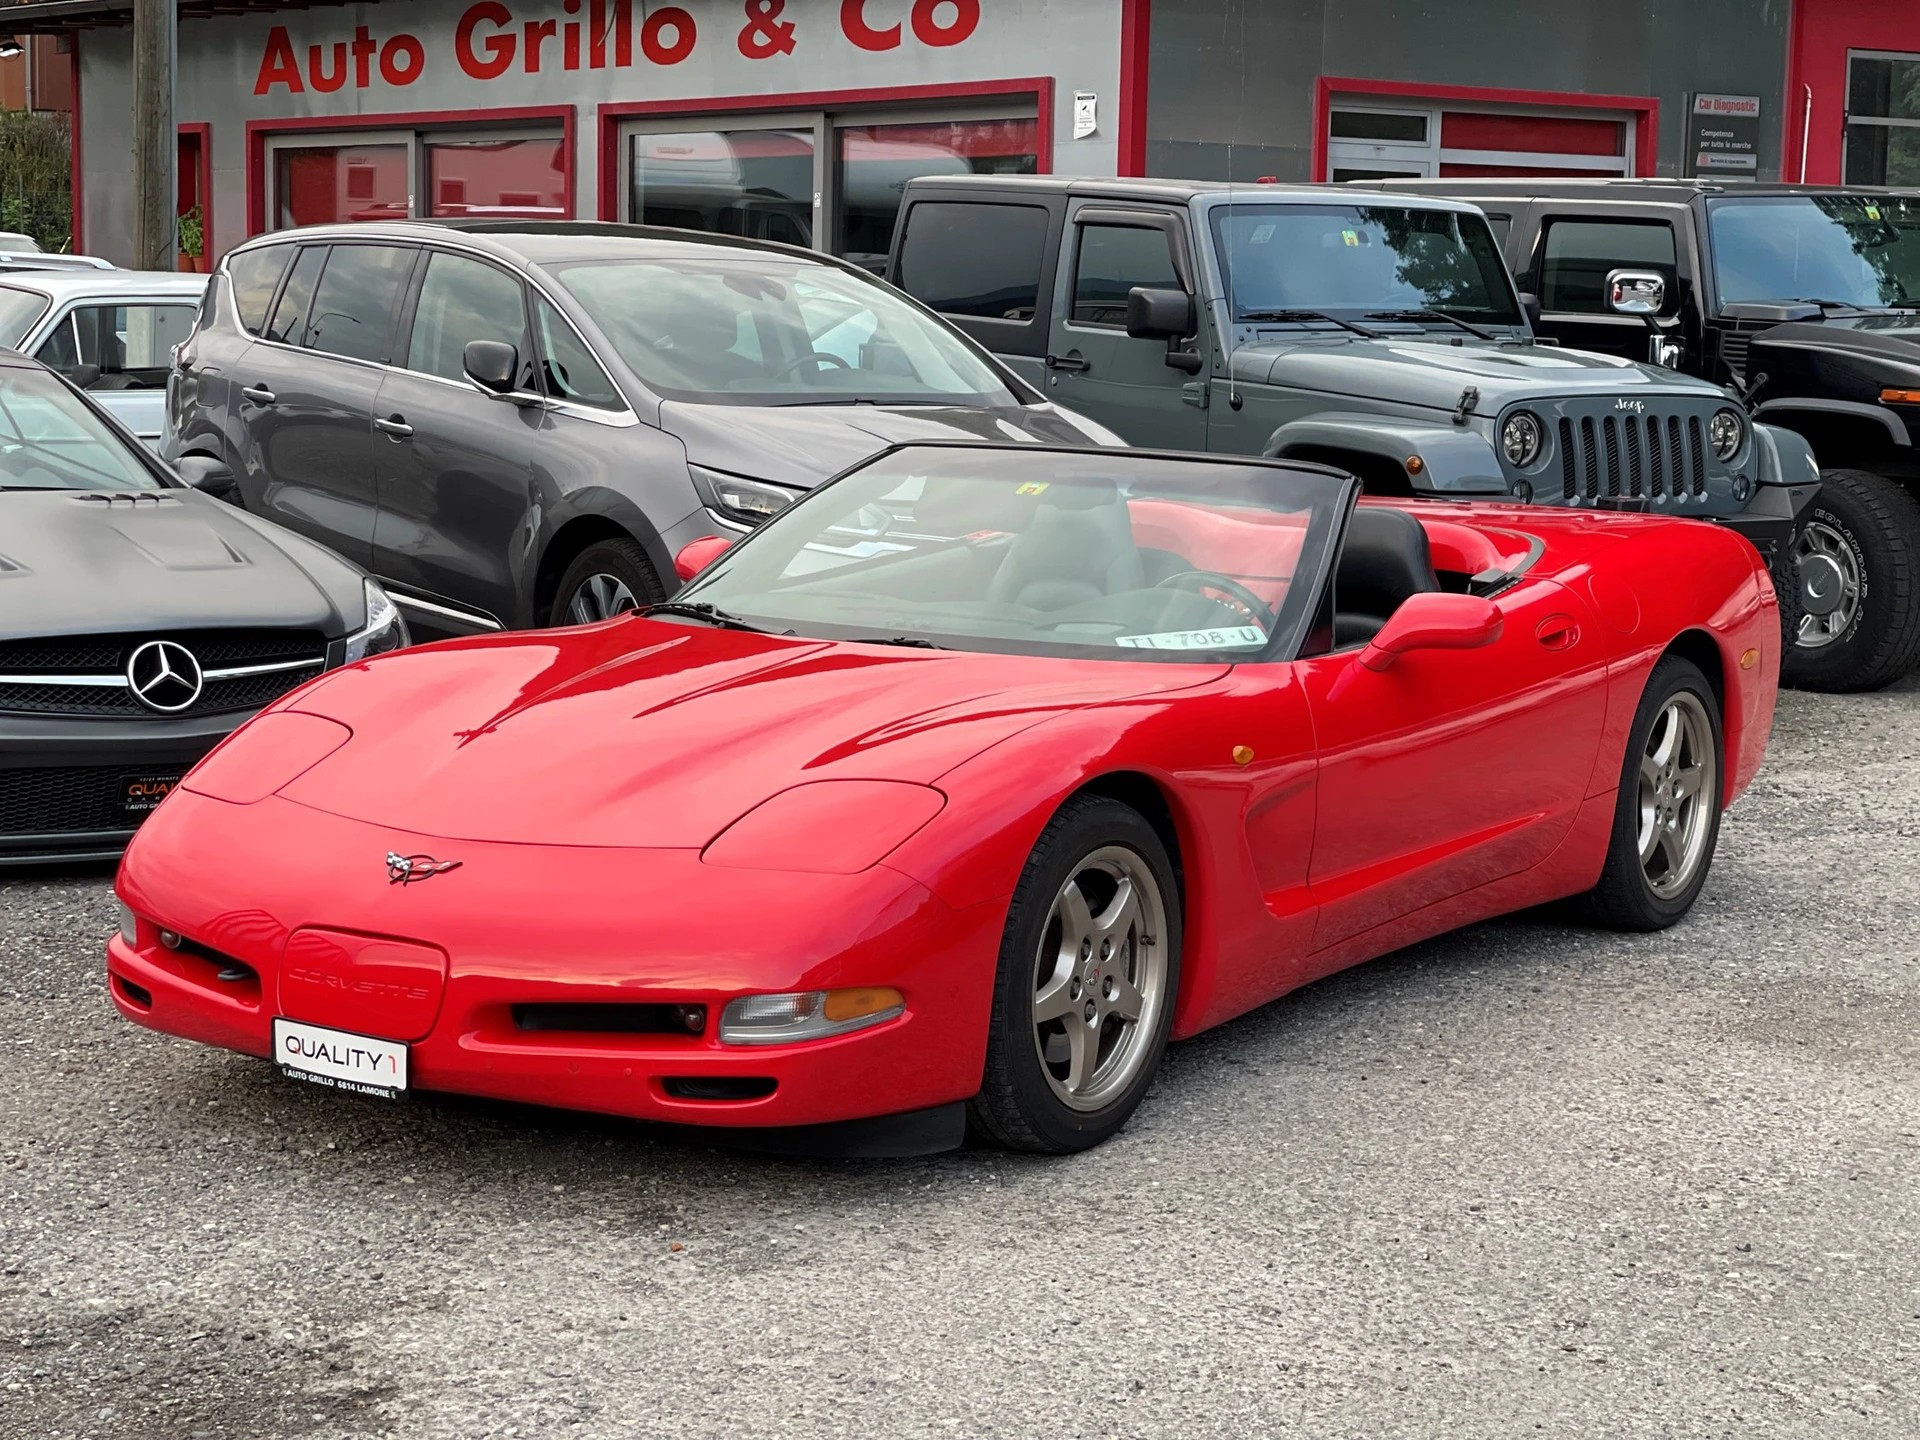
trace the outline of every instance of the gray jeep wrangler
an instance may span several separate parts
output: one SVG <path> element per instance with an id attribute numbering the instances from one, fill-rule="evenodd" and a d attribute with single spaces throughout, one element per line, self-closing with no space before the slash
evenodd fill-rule
<path id="1" fill-rule="evenodd" d="M 1532 297 L 1518 294 L 1483 213 L 1462 202 L 1321 188 L 979 175 L 920 179 L 908 184 L 887 268 L 890 281 L 946 316 L 1056 401 L 1145 446 L 1313 459 L 1355 473 L 1369 493 L 1660 512 L 1720 522 L 1750 537 L 1773 571 L 1789 635 L 1799 623 L 1792 540 L 1819 487 L 1813 452 L 1798 434 L 1754 423 L 1727 389 L 1655 366 L 1543 344 L 1531 327 Z"/>

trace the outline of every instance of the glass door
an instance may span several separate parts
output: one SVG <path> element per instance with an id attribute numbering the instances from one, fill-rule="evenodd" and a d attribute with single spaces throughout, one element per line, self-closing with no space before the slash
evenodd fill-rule
<path id="1" fill-rule="evenodd" d="M 836 253 L 876 272 L 884 271 L 906 182 L 919 177 L 955 174 L 1035 174 L 1038 169 L 1039 125 L 1030 108 L 974 114 L 963 118 L 836 116 L 833 131 L 835 183 L 830 194 Z"/>
<path id="2" fill-rule="evenodd" d="M 741 124 L 739 117 L 675 121 L 670 125 L 631 126 L 625 133 L 623 147 L 625 207 L 627 221 L 810 246 L 816 241 L 821 183 L 818 115 L 760 116 Z"/>
<path id="3" fill-rule="evenodd" d="M 415 191 L 412 135 L 404 133 L 360 133 L 313 137 L 276 137 L 268 142 L 267 164 L 273 187 L 273 206 L 268 225 L 273 229 L 348 221 L 407 219 L 412 213 L 412 198 Z"/>

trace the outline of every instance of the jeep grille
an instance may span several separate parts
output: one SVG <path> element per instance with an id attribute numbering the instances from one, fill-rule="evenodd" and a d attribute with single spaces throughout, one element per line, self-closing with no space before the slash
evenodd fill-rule
<path id="1" fill-rule="evenodd" d="M 1564 498 L 1570 501 L 1625 496 L 1656 498 L 1699 497 L 1707 494 L 1707 456 L 1704 424 L 1700 416 L 1608 415 L 1559 418 L 1558 431 Z"/>

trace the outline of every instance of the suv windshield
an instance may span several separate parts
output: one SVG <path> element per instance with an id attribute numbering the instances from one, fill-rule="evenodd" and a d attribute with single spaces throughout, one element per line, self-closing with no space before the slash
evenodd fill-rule
<path id="1" fill-rule="evenodd" d="M 0 489 L 153 490 L 165 488 L 157 474 L 146 466 L 131 448 L 56 378 L 39 369 L 0 368 Z"/>
<path id="2" fill-rule="evenodd" d="M 829 484 L 765 524 L 678 595 L 673 605 L 712 606 L 723 622 L 815 637 L 967 650 L 1109 659 L 1227 661 L 1289 656 L 1296 648 L 1350 494 L 1345 476 L 1260 462 L 1050 450 L 917 446 L 895 450 Z"/>
<path id="3" fill-rule="evenodd" d="M 33 325 L 48 308 L 50 303 L 45 296 L 7 286 L 0 286 L 0 348 L 17 349 L 22 339 Z"/>
<path id="4" fill-rule="evenodd" d="M 772 254 L 580 262 L 553 266 L 551 271 L 591 315 L 622 359 L 656 393 L 666 398 L 739 405 L 866 403 L 1008 407 L 1022 403 L 993 366 L 950 329 L 873 279 L 835 267 Z"/>
<path id="5" fill-rule="evenodd" d="M 1708 211 L 1718 307 L 1741 302 L 1824 301 L 1864 307 L 1920 303 L 1920 201 L 1896 197 L 1827 195 L 1724 198 L 1709 200 Z"/>
<path id="6" fill-rule="evenodd" d="M 1523 321 L 1498 247 L 1483 217 L 1473 212 L 1371 205 L 1310 205 L 1234 202 L 1214 207 L 1211 222 L 1236 320 L 1289 311 L 1317 311 L 1352 318 L 1431 309 L 1481 324 L 1519 326 Z"/>

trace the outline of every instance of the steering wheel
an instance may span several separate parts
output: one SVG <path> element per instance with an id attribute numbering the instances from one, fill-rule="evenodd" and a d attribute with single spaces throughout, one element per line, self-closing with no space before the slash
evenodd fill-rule
<path id="1" fill-rule="evenodd" d="M 1247 620 L 1257 623 L 1262 630 L 1270 634 L 1278 628 L 1278 613 L 1244 584 L 1223 574 L 1201 570 L 1188 570 L 1168 576 L 1158 581 L 1153 588 L 1165 588 L 1187 590 L 1218 603 L 1243 612 Z M 1219 590 L 1231 597 L 1231 602 L 1205 593 L 1209 590 Z"/>
<path id="2" fill-rule="evenodd" d="M 854 368 L 840 356 L 825 352 L 809 351 L 782 368 L 774 378 L 782 381 L 802 366 L 810 363 L 817 365 L 829 364 L 842 370 Z"/>

